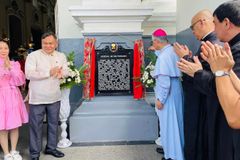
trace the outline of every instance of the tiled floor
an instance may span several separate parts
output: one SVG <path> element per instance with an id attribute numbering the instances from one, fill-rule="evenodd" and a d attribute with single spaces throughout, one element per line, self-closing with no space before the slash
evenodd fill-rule
<path id="1" fill-rule="evenodd" d="M 160 160 L 161 156 L 161 155 L 155 152 L 155 145 L 118 145 L 116 146 L 95 146 L 77 147 L 73 147 L 63 150 L 62 151 L 66 154 L 65 158 L 62 158 L 62 160 Z M 51 160 L 52 158 L 51 156 L 47 156 L 43 155 L 40 159 L 47 160 Z"/>
<path id="2" fill-rule="evenodd" d="M 149 144 L 127 145 L 114 145 L 110 144 L 112 145 L 100 145 L 96 146 L 92 145 L 90 146 L 77 146 L 75 145 L 66 149 L 61 150 L 65 153 L 65 157 L 58 160 L 160 160 L 162 156 L 155 151 L 156 147 L 157 146 L 153 144 Z M 29 127 L 25 126 L 21 128 L 21 130 L 20 137 L 18 147 L 24 160 L 28 160 L 29 155 L 28 150 L 28 128 Z M 56 159 L 53 157 L 48 155 L 48 156 L 41 154 L 40 160 L 51 160 Z M 44 148 L 46 143 L 46 139 L 44 136 L 43 141 L 43 150 Z M 3 159 L 3 156 L 1 148 L 0 151 L 0 159 Z M 46 134 L 46 126 L 44 130 Z"/>

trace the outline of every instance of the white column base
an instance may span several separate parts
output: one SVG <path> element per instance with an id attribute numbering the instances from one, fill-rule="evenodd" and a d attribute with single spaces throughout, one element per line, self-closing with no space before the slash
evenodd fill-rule
<path id="1" fill-rule="evenodd" d="M 59 141 L 57 147 L 59 148 L 63 148 L 61 149 L 66 148 L 67 148 L 71 146 L 72 144 L 72 143 L 69 139 L 65 138 L 67 139 L 63 139 Z"/>

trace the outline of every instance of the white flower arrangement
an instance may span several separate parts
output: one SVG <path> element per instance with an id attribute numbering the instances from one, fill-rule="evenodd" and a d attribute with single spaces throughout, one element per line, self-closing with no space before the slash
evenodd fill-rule
<path id="1" fill-rule="evenodd" d="M 75 85 L 80 85 L 80 84 L 85 82 L 84 79 L 84 73 L 83 73 L 86 68 L 86 66 L 82 66 L 78 69 L 75 65 L 74 62 L 75 56 L 74 52 L 71 52 L 67 57 L 67 62 L 68 60 L 67 66 L 68 64 L 68 70 L 69 76 L 61 79 L 60 84 L 60 88 L 62 89 L 67 88 L 71 88 Z"/>
<path id="2" fill-rule="evenodd" d="M 145 68 L 142 68 L 143 74 L 140 80 L 141 80 L 142 84 L 147 88 L 150 88 L 155 86 L 155 80 L 152 76 L 153 72 L 155 68 L 155 67 L 152 63 L 151 61 Z"/>
<path id="3" fill-rule="evenodd" d="M 142 66 L 141 69 L 141 77 L 134 77 L 134 80 L 137 82 L 141 82 L 144 87 L 147 88 L 151 88 L 155 87 L 155 80 L 152 75 L 154 71 L 157 58 L 157 57 L 154 52 L 150 52 L 146 54 L 145 55 L 145 59 L 148 59 L 148 63 L 149 62 L 147 66 Z M 138 87 L 142 85 L 137 85 L 139 86 L 135 86 Z"/>

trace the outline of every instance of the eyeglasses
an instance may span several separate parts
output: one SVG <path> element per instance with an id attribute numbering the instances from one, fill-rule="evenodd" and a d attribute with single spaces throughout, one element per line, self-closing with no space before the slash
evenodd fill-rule
<path id="1" fill-rule="evenodd" d="M 198 20 L 191 25 L 190 28 L 192 30 L 193 30 L 195 25 L 203 19 L 200 19 Z"/>

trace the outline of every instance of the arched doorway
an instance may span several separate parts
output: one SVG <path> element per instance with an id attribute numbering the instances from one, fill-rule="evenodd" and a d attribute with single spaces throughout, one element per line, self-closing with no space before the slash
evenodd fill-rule
<path id="1" fill-rule="evenodd" d="M 20 18 L 14 15 L 9 15 L 9 27 L 10 49 L 11 47 L 10 57 L 12 58 L 16 56 L 16 53 L 15 52 L 20 45 L 22 45 L 22 23 Z"/>

